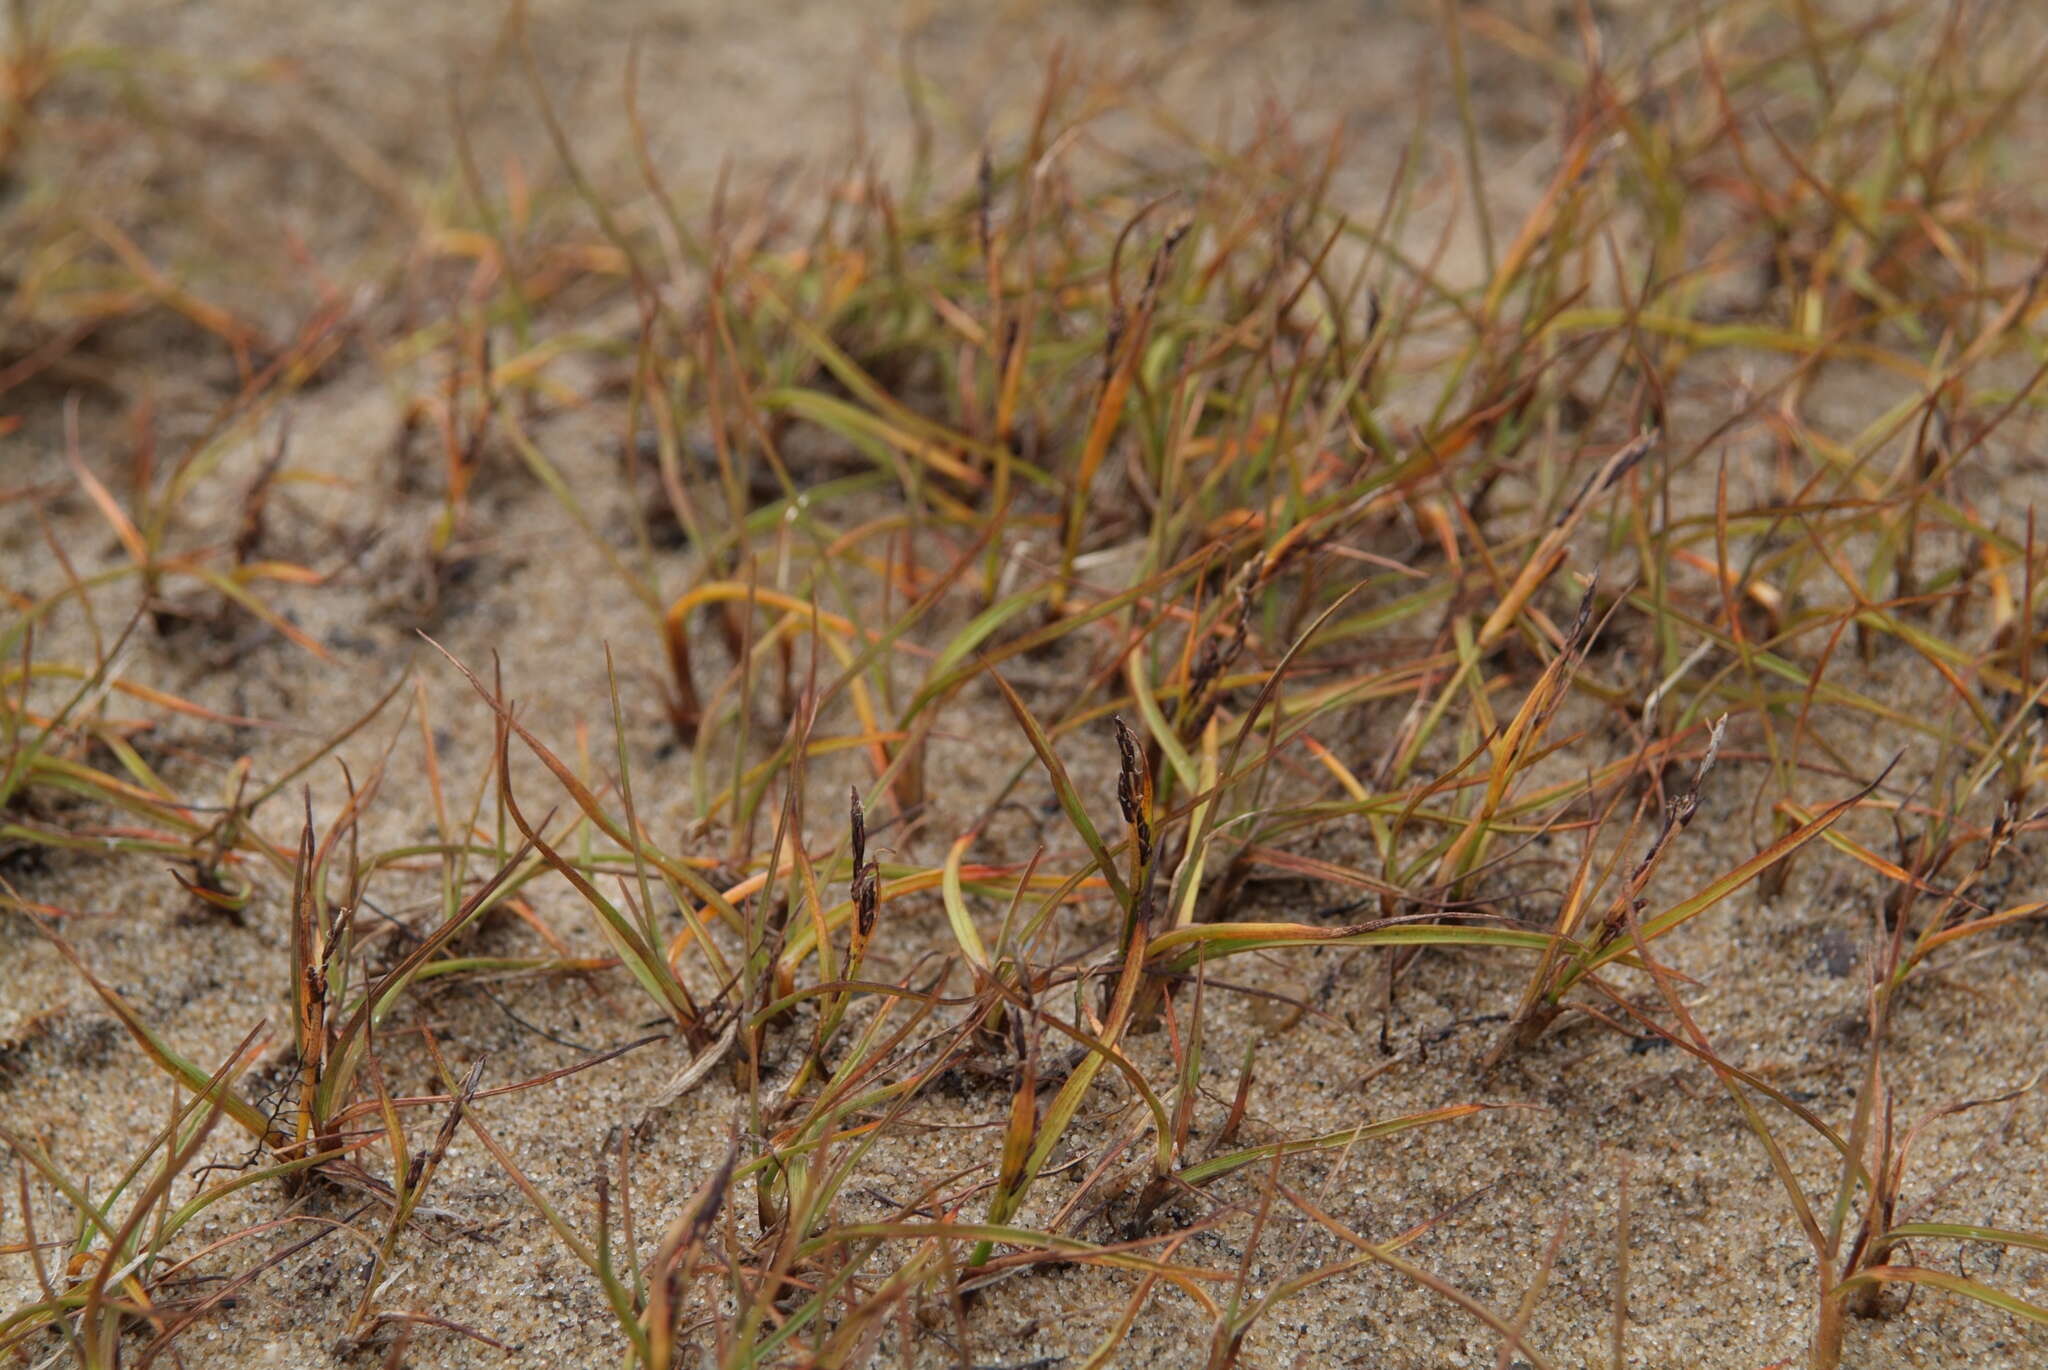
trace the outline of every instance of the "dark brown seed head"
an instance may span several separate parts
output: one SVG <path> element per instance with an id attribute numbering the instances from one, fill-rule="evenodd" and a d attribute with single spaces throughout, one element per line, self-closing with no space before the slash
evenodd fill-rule
<path id="1" fill-rule="evenodd" d="M 853 900 L 856 912 L 858 937 L 864 946 L 872 934 L 878 913 L 880 880 L 878 863 L 871 860 L 857 873 L 853 889 Z"/>
<path id="2" fill-rule="evenodd" d="M 1151 854 L 1151 833 L 1146 811 L 1148 791 L 1137 735 L 1119 715 L 1114 720 L 1120 757 L 1118 800 L 1123 817 L 1134 830 L 1140 864 L 1149 862 Z"/>
<path id="3" fill-rule="evenodd" d="M 1139 754 L 1135 735 L 1126 722 L 1119 716 L 1114 719 L 1115 734 L 1120 754 L 1120 769 L 1118 783 L 1118 800 L 1122 814 L 1127 823 L 1136 823 L 1140 816 L 1137 799 L 1138 794 L 1136 777 L 1139 764 Z"/>
<path id="4" fill-rule="evenodd" d="M 856 788 L 850 786 L 850 827 L 853 862 L 856 884 L 865 861 L 865 848 L 866 836 L 864 810 Z"/>

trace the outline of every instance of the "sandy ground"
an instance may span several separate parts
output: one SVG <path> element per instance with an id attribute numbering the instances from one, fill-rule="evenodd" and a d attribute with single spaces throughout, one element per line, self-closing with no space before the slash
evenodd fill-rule
<path id="1" fill-rule="evenodd" d="M 1623 1174 L 1630 1199 L 1627 1365 L 1761 1367 L 1800 1360 L 1810 1320 L 1812 1259 L 1759 1147 L 1709 1073 L 1683 1057 L 1581 1026 L 1560 1031 L 1483 1082 L 1474 1068 L 1521 980 L 1505 954 L 1426 955 L 1403 984 L 1392 1030 L 1399 1064 L 1380 1070 L 1377 959 L 1331 951 L 1232 963 L 1233 980 L 1309 999 L 1316 1011 L 1287 1027 L 1255 999 L 1217 992 L 1207 1006 L 1209 1092 L 1226 1102 L 1247 1043 L 1261 1043 L 1245 1139 L 1294 1137 L 1473 1098 L 1518 1107 L 1297 1165 L 1289 1174 L 1353 1229 L 1383 1235 L 1438 1219 L 1409 1254 L 1478 1299 L 1512 1310 L 1559 1228 L 1563 1238 L 1530 1334 L 1562 1366 L 1606 1364 Z M 912 127 L 894 75 L 903 32 L 935 84 L 936 174 L 965 183 L 976 143 L 1016 136 L 1043 61 L 1061 39 L 1089 35 L 1090 57 L 1157 69 L 1155 106 L 1195 131 L 1245 126 L 1267 106 L 1352 132 L 1338 193 L 1369 214 L 1423 75 L 1439 63 L 1437 30 L 1419 6 L 1276 1 L 1257 5 L 611 5 L 534 3 L 534 37 L 565 122 L 602 179 L 627 167 L 619 76 L 636 41 L 651 140 L 673 185 L 700 205 L 723 166 L 746 185 L 803 184 L 862 137 L 884 166 L 903 167 Z M 364 283 L 364 310 L 404 312 L 374 284 L 398 278 L 413 234 L 376 182 L 453 195 L 450 93 L 468 111 L 480 164 L 545 173 L 539 133 L 496 7 L 390 3 L 296 7 L 221 0 L 202 5 L 91 4 L 81 31 L 194 73 L 176 86 L 213 131 L 198 165 L 174 148 L 116 149 L 96 173 L 178 204 L 248 204 L 250 220 L 165 229 L 166 255 L 297 233 L 309 266 L 297 280 L 265 266 L 221 285 L 251 319 L 280 329 L 315 297 L 314 277 Z M 355 488 L 387 490 L 405 374 L 357 359 L 294 404 L 292 466 L 340 481 L 294 488 L 274 554 L 331 565 L 368 522 L 386 530 L 345 590 L 279 597 L 334 660 L 322 664 L 247 625 L 222 640 L 136 638 L 131 675 L 273 726 L 229 730 L 180 718 L 158 736 L 181 786 L 220 784 L 235 755 L 275 775 L 403 672 L 417 672 L 450 794 L 472 795 L 489 762 L 490 716 L 449 667 L 420 648 L 404 582 L 435 502 L 389 494 L 365 511 Z M 435 637 L 472 665 L 498 653 L 531 727 L 566 750 L 580 721 L 606 735 L 603 643 L 617 651 L 644 811 L 679 846 L 689 841 L 688 767 L 668 744 L 653 685 L 661 660 L 645 614 L 540 489 L 514 480 L 482 494 L 498 527 L 468 580 L 434 616 Z M 1846 1128 L 1859 1079 L 1860 960 L 1880 882 L 1850 863 L 1813 858 L 1768 902 L 1752 888 L 1670 939 L 1668 958 L 1701 979 L 1692 1009 L 1720 1051 Z M 11 875 L 29 896 L 83 910 L 64 927 L 89 962 L 193 1060 L 217 1061 L 256 1023 L 284 1021 L 287 890 L 265 887 L 242 927 L 199 916 L 156 862 L 53 853 Z M 408 1365 L 615 1365 L 617 1336 L 598 1289 L 484 1152 L 463 1136 L 450 1155 L 423 1238 L 408 1243 L 386 1302 L 466 1323 L 518 1349 L 502 1353 L 423 1327 Z M 0 919 L 0 1109 L 78 1174 L 110 1178 L 173 1099 L 98 1000 L 23 920 Z M 1888 1066 L 1902 1117 L 2027 1084 L 2041 1068 L 2048 937 L 2022 928 L 1922 981 L 1905 1002 Z M 522 1079 L 640 1035 L 647 1005 L 616 977 L 465 980 L 433 992 L 387 1046 L 406 1091 L 437 1087 L 413 1031 L 428 1026 L 452 1061 L 488 1057 L 487 1083 Z M 1286 1302 L 1246 1342 L 1247 1366 L 1492 1366 L 1498 1339 L 1424 1291 L 1368 1266 Z M 479 1103 L 480 1116 L 575 1223 L 594 1224 L 591 1174 L 615 1119 L 637 1116 L 682 1056 L 661 1044 L 544 1087 Z M 2048 1226 L 2048 1099 L 2034 1094 L 1937 1125 L 1914 1154 L 1910 1216 L 2037 1230 Z M 1013 1278 L 907 1351 L 891 1344 L 879 1361 L 1018 1367 L 1084 1359 L 1130 1297 L 1130 1276 L 1066 1267 Z M 380 1352 L 329 1349 L 360 1289 L 363 1249 L 333 1238 L 266 1272 L 182 1345 L 187 1366 L 371 1364 Z M 1897 1318 L 1852 1327 L 1846 1364 L 1872 1368 L 2048 1364 L 2048 1330 L 1926 1293 Z M 844 1201 L 844 1220 L 878 1217 L 992 1150 L 980 1127 L 1003 1101 L 970 1085 L 923 1100 Z M 909 860 L 938 862 L 952 815 L 973 813 L 1024 752 L 985 696 L 968 696 L 939 737 L 931 766 L 940 813 L 895 840 Z M 648 1127 L 635 1155 L 635 1199 L 649 1231 L 710 1171 L 737 1103 L 721 1073 Z M 1499 54 L 1475 49 L 1497 211 L 1510 223 L 1547 171 L 1544 99 Z M 191 428 L 223 364 L 187 339 L 138 330 L 106 338 L 93 366 L 152 376 L 167 434 Z M 535 432 L 606 528 L 620 523 L 615 414 L 550 417 Z M 1661 888 L 1721 869 L 1764 832 L 1749 807 L 1760 773 L 1729 764 Z M 432 838 L 415 718 L 396 736 L 385 791 L 362 836 L 371 849 Z M 1184 1298 L 1159 1291 L 1115 1359 L 1122 1366 L 1201 1364 L 1210 1329 Z M 0 508 L 0 557 L 11 589 L 47 594 L 63 582 L 34 519 Z M 1936 1258 L 2036 1302 L 2048 1300 L 2048 1255 L 1973 1247 Z M 1255 1290 L 1343 1254 L 1327 1235 L 1281 1222 L 1250 1266 Z M 65 481 L 52 403 L 8 441 L 2 485 Z M 194 493 L 180 538 L 219 537 L 261 453 L 240 451 Z M 68 494 L 47 504 L 51 527 L 84 574 L 121 558 L 90 506 Z M 893 911 L 887 957 L 899 970 L 947 936 L 936 900 Z M 1250 889 L 1235 916 L 1297 918 L 1330 901 L 1313 885 L 1276 883 Z M 1931 709 L 1940 693 L 1883 658 L 1861 683 Z M 393 875 L 377 892 L 394 918 L 432 907 L 432 878 Z M 1245 1228 L 1225 1225 L 1190 1242 L 1183 1258 L 1234 1269 Z M 284 1201 L 258 1189 L 208 1220 L 209 1234 L 280 1215 Z M 1790 1127 L 1781 1133 L 1810 1195 L 1833 1182 L 1822 1151 Z M 84 658 L 89 626 L 73 615 L 54 621 L 38 652 Z M 341 751 L 361 777 L 394 738 L 395 714 Z M 1169 143 L 1142 110 L 1108 130 L 1140 157 Z M 1879 736 L 1833 738 L 1867 775 L 1902 744 Z M 226 1270 L 301 1238 L 318 1208 L 236 1252 Z M 997 824 L 976 857 L 1022 860 L 1033 832 Z M 0 1260 L 0 1309 L 35 1297 L 19 1257 Z M 530 947 L 524 928 L 502 919 L 478 934 L 479 953 Z M 331 816 L 343 793 L 331 762 L 310 774 L 317 813 Z M 551 912 L 585 955 L 604 946 L 564 900 Z M 1077 1172 L 1041 1184 L 1023 1220 L 1048 1218 Z M 2038 468 L 1984 475 L 1985 494 L 2036 489 Z M 1071 756 L 1077 775 L 1110 805 L 1100 758 Z M 1148 1072 L 1169 1068 L 1163 1037 L 1133 1047 Z M 1100 1118 L 1075 1128 L 1070 1155 L 1110 1135 Z M 0 1243 L 21 1233 L 10 1181 Z M 1429 125 L 1447 151 L 1455 137 L 1445 109 Z M 249 100 L 248 68 L 277 76 Z M 2039 873 L 2028 853 L 2010 898 Z M 102 627 L 127 612 L 110 594 Z"/>

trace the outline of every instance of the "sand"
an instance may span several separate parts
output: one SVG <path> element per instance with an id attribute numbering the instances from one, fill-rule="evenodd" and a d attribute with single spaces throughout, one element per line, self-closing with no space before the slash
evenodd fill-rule
<path id="1" fill-rule="evenodd" d="M 1231 961 L 1231 983 L 1309 1000 L 1297 1023 L 1244 993 L 1207 991 L 1203 1129 L 1217 1125 L 1248 1045 L 1259 1044 L 1242 1143 L 1294 1138 L 1462 1101 L 1506 1105 L 1482 1116 L 1288 1164 L 1289 1182 L 1375 1240 L 1432 1223 L 1405 1254 L 1489 1307 L 1513 1311 L 1558 1236 L 1528 1337 L 1559 1365 L 1606 1365 L 1624 1183 L 1629 1211 L 1626 1365 L 1744 1367 L 1802 1363 L 1812 1315 L 1813 1258 L 1763 1152 L 1711 1072 L 1674 1049 L 1570 1022 L 1484 1078 L 1477 1069 L 1527 966 L 1504 952 L 1426 953 L 1402 982 L 1382 1055 L 1378 956 L 1332 950 Z M 1156 100 L 1102 130 L 1134 158 L 1182 156 L 1157 114 L 1219 141 L 1270 111 L 1351 134 L 1334 195 L 1369 218 L 1442 42 L 1427 6 L 1302 0 L 1240 5 L 612 5 L 533 3 L 534 41 L 566 126 L 601 184 L 630 173 L 620 74 L 636 43 L 652 148 L 686 205 L 706 205 L 722 167 L 743 191 L 799 197 L 861 144 L 889 175 L 907 171 L 914 132 L 893 72 L 905 31 L 933 86 L 933 176 L 964 187 L 979 143 L 1018 137 L 1042 64 L 1062 38 L 1150 80 Z M 241 756 L 259 779 L 280 774 L 400 677 L 417 684 L 448 794 L 466 802 L 489 771 L 491 715 L 417 629 L 478 670 L 496 654 L 527 725 L 571 756 L 579 723 L 609 748 L 605 643 L 615 651 L 642 815 L 674 849 L 721 851 L 725 834 L 695 832 L 689 761 L 672 744 L 656 690 L 663 660 L 647 614 L 544 489 L 515 473 L 478 492 L 492 525 L 463 579 L 426 604 L 418 555 L 439 502 L 400 488 L 402 410 L 430 366 L 355 344 L 291 404 L 291 472 L 265 552 L 337 572 L 328 586 L 277 589 L 274 602 L 331 655 L 322 662 L 245 617 L 165 638 L 140 628 L 122 665 L 129 677 L 264 726 L 225 726 L 124 701 L 180 792 L 218 792 Z M 496 8 L 366 2 L 283 13 L 255 0 L 167 8 L 116 0 L 83 8 L 75 35 L 149 56 L 128 98 L 171 100 L 160 142 L 109 144 L 89 171 L 158 261 L 190 262 L 215 297 L 275 337 L 334 289 L 369 339 L 413 327 L 455 277 L 416 270 L 419 228 L 399 203 L 458 195 L 448 101 L 463 104 L 479 165 L 551 188 L 540 214 L 570 214 Z M 1669 939 L 1666 959 L 1693 976 L 1688 1006 L 1718 1051 L 1846 1130 L 1860 1084 L 1864 954 L 1884 882 L 1838 854 L 1806 857 L 1773 899 L 1750 887 Z M 288 888 L 265 876 L 243 920 L 206 915 L 148 856 L 0 850 L 23 896 L 67 908 L 63 934 L 180 1052 L 211 1067 L 256 1025 L 287 1022 Z M 418 1325 L 406 1365 L 616 1365 L 621 1343 L 601 1291 L 472 1135 L 460 1135 L 380 1300 L 479 1330 L 510 1351 Z M 8 591 L 40 597 L 65 583 L 43 527 L 85 576 L 124 557 L 62 459 L 62 395 L 82 386 L 88 463 L 111 477 L 125 448 L 119 404 L 148 388 L 166 444 L 191 433 L 235 377 L 218 344 L 162 321 L 110 328 L 81 362 L 8 403 L 24 426 L 0 442 L 0 488 L 51 492 L 0 506 L 0 564 Z M 0 1116 L 103 1190 L 177 1101 L 93 992 L 22 916 L 0 913 Z M 2029 1085 L 2043 1066 L 2048 936 L 2023 924 L 1941 963 L 1904 997 L 1886 1064 L 1900 1119 Z M 389 1029 L 391 1088 L 436 1092 L 422 1031 L 455 1063 L 486 1059 L 486 1085 L 523 1080 L 646 1035 L 650 1005 L 618 974 L 457 978 L 423 990 Z M 1493 1366 L 1500 1338 L 1426 1290 L 1368 1264 L 1282 1302 L 1246 1339 L 1244 1366 Z M 965 1313 L 889 1330 L 868 1363 L 1025 1367 L 1080 1363 L 1117 1321 L 1136 1277 L 1070 1264 L 996 1284 Z M 574 1225 L 594 1229 L 597 1158 L 688 1055 L 665 1041 L 535 1089 L 479 1101 L 475 1111 Z M 186 1366 L 374 1365 L 385 1350 L 334 1345 L 362 1290 L 366 1246 L 339 1232 L 265 1270 L 178 1344 Z M 1935 1124 L 1914 1151 L 1904 1217 L 2048 1230 L 2048 1098 L 2031 1093 Z M 921 1098 L 841 1200 L 840 1221 L 875 1220 L 991 1154 L 1007 1093 L 971 1080 Z M 2048 1330 L 1927 1290 L 1894 1318 L 1852 1324 L 1844 1363 L 1868 1368 L 2048 1364 Z M 965 694 L 934 739 L 932 812 L 890 840 L 904 860 L 929 866 L 1027 752 L 990 692 Z M 1550 172 L 1555 108 L 1525 65 L 1484 44 L 1472 49 L 1496 222 L 1515 224 Z M 718 1070 L 636 1135 L 632 1176 L 643 1246 L 716 1164 L 740 1098 Z M 604 531 L 625 527 L 620 404 L 597 367 L 570 360 L 556 378 L 583 403 L 541 417 L 532 433 Z M 364 849 L 434 840 L 418 714 L 394 708 L 339 752 L 360 780 L 390 751 Z M 1673 898 L 1767 841 L 1762 768 L 1731 759 L 1651 893 Z M 244 1270 L 352 1211 L 359 1198 L 255 1186 L 199 1223 L 195 1245 L 257 1222 L 282 1221 L 197 1267 L 214 1278 Z M 194 548 L 227 538 L 274 429 L 236 445 L 181 506 L 172 542 Z M 1110 1363 L 1204 1365 L 1212 1328 L 1187 1298 L 1161 1287 Z M 1020 1222 L 1048 1220 L 1133 1102 L 1114 1081 L 1099 1088 Z M 1351 1254 L 1325 1232 L 1277 1214 L 1247 1266 L 1247 1295 Z M 1931 715 L 1949 708 L 1940 680 L 1894 643 L 1829 677 Z M 2041 463 L 2014 445 L 1966 473 L 1970 496 L 2009 532 L 2044 487 Z M 1972 1245 L 1920 1257 L 2048 1303 L 2048 1254 Z M 895 975 L 950 943 L 938 902 L 892 903 L 879 971 Z M 1930 747 L 1838 722 L 1828 736 L 1849 771 L 1871 776 L 1903 745 L 1902 787 L 1929 771 Z M 1347 896 L 1307 881 L 1253 883 L 1230 917 L 1299 920 Z M 1438 223 L 1458 193 L 1454 112 L 1440 94 L 1426 123 Z M 373 887 L 382 914 L 419 924 L 439 897 L 432 872 L 391 871 Z M 1894 398 L 1864 376 L 1814 402 L 1835 432 L 1851 433 Z M 56 96 L 56 117 L 87 146 L 120 83 L 83 81 Z M 1241 1213 L 1188 1240 L 1182 1260 L 1235 1271 L 1251 1227 Z M 556 886 L 535 907 L 581 956 L 607 953 L 586 912 Z M 571 297 L 548 307 L 549 332 L 620 330 L 617 301 Z M 1824 1204 L 1835 1173 L 1808 1131 L 1778 1128 L 1806 1193 Z M 91 659 L 93 625 L 69 611 L 38 631 L 40 659 Z M 1107 754 L 1075 747 L 1067 757 L 1102 822 L 1114 812 Z M 531 930 L 497 916 L 464 944 L 476 955 L 534 955 Z M 1023 860 L 1037 831 L 1021 819 L 991 825 L 975 859 Z M 1611 49 L 1637 52 L 1659 6 L 1613 6 Z M 1056 693 L 1077 659 L 1022 664 L 1013 681 L 1032 698 Z M 331 821 L 346 792 L 331 760 L 306 774 L 317 820 Z M 2011 857 L 2003 903 L 2038 888 L 2040 845 L 2030 838 Z M 28 1262 L 0 1254 L 0 1310 L 38 1297 Z M 126 581 L 95 598 L 100 633 L 116 632 L 136 601 Z M 1373 757 L 1396 716 L 1370 713 L 1345 745 Z M 29 1186 L 40 1233 L 68 1235 L 48 1186 Z M 1596 730 L 1561 766 L 1606 760 L 1628 745 Z M 296 787 L 258 815 L 267 832 L 290 839 Z M 1257 1205 L 1256 1175 L 1216 1185 L 1207 1203 Z M 1478 261 L 1468 217 L 1445 258 L 1453 279 Z M 1131 1045 L 1148 1075 L 1172 1070 L 1164 1034 Z M 0 1247 L 24 1237 L 11 1177 L 0 1205 Z M 817 795 L 842 793 L 852 765 L 813 771 Z M 206 1157 L 231 1165 L 247 1151 L 222 1128 Z M 55 1341 L 23 1348 L 23 1364 L 64 1361 Z M 1189 1199 L 1160 1218 L 1185 1224 L 1212 1211 Z M 1095 1241 L 1123 1236 L 1115 1213 L 1084 1230 Z M 796 1065 L 788 1041 L 770 1049 L 775 1079 Z M 966 616 L 962 605 L 929 624 L 929 644 Z M 1714 405 L 1672 417 L 1703 432 Z M 1070 948 L 1103 935 L 1076 922 Z"/>

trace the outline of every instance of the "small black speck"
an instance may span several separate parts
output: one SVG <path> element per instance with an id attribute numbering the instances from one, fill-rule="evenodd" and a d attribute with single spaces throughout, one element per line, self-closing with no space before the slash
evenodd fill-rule
<path id="1" fill-rule="evenodd" d="M 1845 978 L 1854 968 L 1857 958 L 1856 940 L 1844 929 L 1830 928 L 1820 934 L 1807 960 L 1808 967 L 1821 969 L 1832 978 Z"/>
<path id="2" fill-rule="evenodd" d="M 363 634 L 353 633 L 343 630 L 334 630 L 324 635 L 323 641 L 328 647 L 357 654 L 365 655 L 375 652 L 379 646 L 375 638 Z"/>

